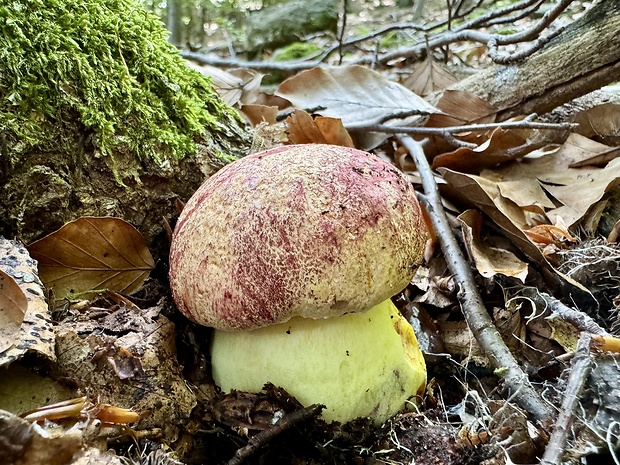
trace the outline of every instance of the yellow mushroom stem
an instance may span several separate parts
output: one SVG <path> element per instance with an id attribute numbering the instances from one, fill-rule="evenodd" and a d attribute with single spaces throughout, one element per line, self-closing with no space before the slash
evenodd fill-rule
<path id="1" fill-rule="evenodd" d="M 211 351 L 213 375 L 216 384 L 225 392 L 235 389 L 250 392 L 259 392 L 267 382 L 283 388 L 305 406 L 317 403 L 326 405 L 322 415 L 326 421 L 346 422 L 361 417 L 369 417 L 377 424 L 381 424 L 404 407 L 407 400 L 423 393 L 426 382 L 426 370 L 424 360 L 411 326 L 389 299 L 362 313 L 353 313 L 325 319 L 293 318 L 287 322 L 250 331 L 236 332 L 214 331 Z"/>

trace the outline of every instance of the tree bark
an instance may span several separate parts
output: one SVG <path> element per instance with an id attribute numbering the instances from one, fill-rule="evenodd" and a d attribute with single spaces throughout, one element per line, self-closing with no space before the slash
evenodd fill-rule
<path id="1" fill-rule="evenodd" d="M 620 73 L 620 0 L 606 0 L 598 3 L 585 15 L 570 25 L 542 49 L 519 63 L 510 65 L 494 65 L 456 84 L 453 88 L 471 92 L 490 102 L 500 109 L 498 117 L 500 121 L 518 115 L 534 113 L 545 113 L 563 104 L 617 80 Z"/>

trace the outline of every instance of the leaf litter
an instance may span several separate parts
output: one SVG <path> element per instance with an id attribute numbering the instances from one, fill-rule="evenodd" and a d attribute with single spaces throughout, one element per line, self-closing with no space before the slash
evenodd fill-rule
<path id="1" fill-rule="evenodd" d="M 463 242 L 478 273 L 477 282 L 498 331 L 512 352 L 528 365 L 531 375 L 545 383 L 554 399 L 560 398 L 564 381 L 560 376 L 577 344 L 581 330 L 573 314 L 588 315 L 611 335 L 620 335 L 620 292 L 618 288 L 620 253 L 616 243 L 584 237 L 582 227 L 588 216 L 608 199 L 620 176 L 612 144 L 615 128 L 613 120 L 608 124 L 578 131 L 567 137 L 509 128 L 456 133 L 456 139 L 476 146 L 452 148 L 437 136 L 429 137 L 428 154 L 438 171 L 445 203 L 461 215 L 453 226 L 460 225 Z M 130 306 L 155 263 L 133 227 L 116 219 L 84 218 L 30 246 L 31 253 L 40 260 L 39 272 L 57 300 L 67 298 L 74 303 L 65 309 L 62 325 L 54 330 L 62 355 L 63 378 L 81 381 L 80 391 L 119 407 L 152 414 L 139 429 L 174 424 L 166 440 L 187 429 L 238 423 L 237 410 L 245 405 L 243 395 L 227 404 L 213 392 L 204 356 L 206 333 L 173 315 L 164 318 L 165 304 Z M 340 447 L 350 447 L 347 436 L 367 451 L 365 457 L 380 456 L 383 450 L 393 449 L 391 460 L 408 461 L 415 457 L 445 457 L 448 463 L 465 463 L 485 457 L 495 463 L 506 463 L 493 455 L 498 443 L 511 444 L 509 460 L 531 462 L 541 454 L 549 427 L 532 423 L 521 409 L 495 392 L 497 377 L 489 368 L 488 355 L 476 342 L 464 321 L 454 285 L 441 254 L 431 252 L 424 267 L 429 272 L 417 278 L 403 295 L 403 312 L 410 311 L 412 302 L 426 313 L 432 324 L 424 324 L 422 329 L 443 341 L 428 353 L 431 376 L 422 412 L 406 412 L 387 423 L 382 431 L 374 431 L 365 423 L 328 429 L 313 419 L 299 430 L 332 445 L 332 455 Z M 325 142 L 348 146 L 361 143 L 346 130 L 361 122 L 380 122 L 388 114 L 400 124 L 436 127 L 493 121 L 495 109 L 462 93 L 446 93 L 449 103 L 431 105 L 405 92 L 378 73 L 359 67 L 355 69 L 313 70 L 290 79 L 277 94 L 291 100 L 296 112 L 284 122 L 289 143 Z M 606 446 L 601 437 L 617 419 L 612 380 L 620 380 L 614 355 L 594 355 L 601 366 L 593 371 L 587 397 L 581 398 L 584 416 L 575 423 L 573 450 L 585 454 L 585 444 L 602 451 Z M 415 180 L 415 165 L 405 162 L 397 142 L 382 134 L 386 141 L 376 152 L 402 166 Z M 546 292 L 554 293 L 574 308 L 572 316 L 558 317 L 539 296 Z M 256 410 L 268 420 L 279 412 L 278 402 L 288 402 L 267 387 L 268 402 Z M 131 299 L 103 297 L 83 304 L 75 301 L 103 288 L 134 295 Z M 188 420 L 195 405 L 220 407 L 216 419 Z M 278 112 L 255 107 L 254 125 L 277 125 Z M 613 350 L 616 339 L 601 335 L 592 352 Z M 163 410 L 149 408 L 172 396 L 176 403 Z M 158 391 L 166 372 L 173 375 L 166 392 Z M 596 114 L 614 120 L 616 110 L 607 108 Z M 422 433 L 428 428 L 438 447 L 429 453 L 430 437 Z M 175 324 L 183 335 L 177 347 L 174 343 Z M 590 221 L 588 231 L 596 235 L 597 221 Z M 220 439 L 231 440 L 233 433 L 216 433 Z M 143 394 L 153 395 L 140 404 L 134 399 Z M 215 449 L 212 454 L 223 459 L 227 452 Z M 386 103 L 379 111 L 370 107 L 379 101 Z M 207 436 L 202 436 L 196 442 L 212 445 Z M 189 393 L 186 379 L 198 388 Z M 163 347 L 163 352 L 149 353 L 152 347 Z M 112 386 L 109 379 L 119 379 L 124 383 Z M 590 115 L 577 115 L 576 119 L 592 120 Z M 606 408 L 597 410 L 593 407 L 602 401 Z M 333 85 L 340 80 L 352 86 Z M 598 436 L 588 433 L 593 425 Z M 448 418 L 457 428 L 446 426 Z M 234 434 L 247 434 L 241 427 Z M 159 290 L 157 301 L 166 293 Z"/>

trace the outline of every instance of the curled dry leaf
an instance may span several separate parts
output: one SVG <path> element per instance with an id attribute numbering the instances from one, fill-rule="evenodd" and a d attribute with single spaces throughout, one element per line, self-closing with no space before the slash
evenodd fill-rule
<path id="1" fill-rule="evenodd" d="M 490 278 L 498 274 L 516 278 L 525 283 L 528 272 L 528 268 L 527 264 L 518 258 L 510 251 L 490 246 L 484 243 L 480 237 L 483 223 L 482 215 L 477 210 L 468 210 L 457 217 L 461 221 L 464 240 L 465 244 L 469 253 L 472 258 L 479 273 L 485 277 Z"/>
<path id="2" fill-rule="evenodd" d="M 620 139 L 620 104 L 608 103 L 596 106 L 587 110 L 576 113 L 571 121 L 579 124 L 576 132 L 582 135 L 610 145 L 619 145 Z"/>
<path id="3" fill-rule="evenodd" d="M 496 166 L 500 164 L 523 156 L 536 148 L 515 131 L 508 130 L 501 128 L 497 128 L 492 134 L 490 138 L 476 148 L 461 147 L 451 152 L 436 156 L 433 161 L 433 169 L 444 167 L 463 172 L 478 172 L 484 168 Z"/>
<path id="4" fill-rule="evenodd" d="M 497 169 L 482 171 L 481 176 L 490 179 L 500 179 L 504 182 L 509 181 L 538 182 L 543 189 L 562 204 L 556 208 L 551 208 L 545 212 L 551 222 L 555 222 L 558 217 L 562 218 L 569 227 L 581 220 L 591 207 L 603 198 L 604 194 L 620 181 L 620 158 L 613 159 L 604 167 L 589 167 L 574 168 L 575 164 L 599 154 L 608 153 L 610 147 L 593 141 L 577 134 L 571 134 L 559 149 L 532 153 L 519 162 L 513 162 Z"/>
<path id="5" fill-rule="evenodd" d="M 537 246 L 528 239 L 523 230 L 528 227 L 526 216 L 523 209 L 509 199 L 503 197 L 497 183 L 488 179 L 478 176 L 460 173 L 443 168 L 438 170 L 443 176 L 444 180 L 451 186 L 449 192 L 460 200 L 474 206 L 490 217 L 493 221 L 516 246 L 531 259 L 539 264 L 545 264 L 546 260 Z"/>
<path id="6" fill-rule="evenodd" d="M 65 225 L 57 231 L 31 244 L 28 248 L 33 258 L 38 259 L 40 277 L 47 287 L 53 289 L 56 299 L 73 298 L 81 294 L 89 295 L 92 291 L 106 289 L 129 294 L 140 287 L 154 266 L 154 261 L 141 234 L 130 224 L 118 218 L 109 217 L 105 218 L 83 217 Z"/>
<path id="7" fill-rule="evenodd" d="M 302 110 L 296 110 L 287 120 L 289 127 L 289 142 L 292 144 L 305 144 L 314 143 L 336 145 L 354 148 L 354 144 L 349 134 L 344 127 L 340 119 L 320 116 L 313 119 L 311 115 Z"/>
<path id="8" fill-rule="evenodd" d="M 262 123 L 265 123 L 269 125 L 273 125 L 277 123 L 278 107 L 255 104 L 248 105 L 243 105 L 241 109 L 242 113 L 247 117 L 251 125 L 255 127 Z"/>
<path id="9" fill-rule="evenodd" d="M 28 301 L 23 291 L 11 276 L 0 270 L 0 352 L 3 352 L 15 343 L 28 306 Z"/>
<path id="10" fill-rule="evenodd" d="M 239 102 L 243 104 L 250 104 L 256 101 L 259 91 L 260 84 L 264 75 L 245 69 L 237 69 L 225 71 L 218 68 L 206 65 L 199 65 L 188 60 L 186 65 L 211 78 L 214 88 L 227 105 L 233 106 Z"/>

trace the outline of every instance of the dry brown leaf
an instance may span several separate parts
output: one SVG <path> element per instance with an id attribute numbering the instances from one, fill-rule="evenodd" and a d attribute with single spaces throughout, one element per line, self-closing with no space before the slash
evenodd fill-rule
<path id="1" fill-rule="evenodd" d="M 218 68 L 206 65 L 199 65 L 188 60 L 186 65 L 211 78 L 214 88 L 227 105 L 233 106 L 239 102 L 243 104 L 250 104 L 255 102 L 258 96 L 260 84 L 264 75 L 251 70 L 243 69 L 236 69 L 225 71 Z"/>
<path id="2" fill-rule="evenodd" d="M 511 200 L 519 206 L 530 211 L 535 211 L 540 214 L 544 215 L 545 209 L 551 209 L 555 208 L 555 204 L 551 201 L 540 184 L 536 179 L 522 179 L 513 181 L 496 181 L 500 191 L 501 195 L 506 198 Z"/>
<path id="3" fill-rule="evenodd" d="M 422 96 L 426 96 L 438 91 L 442 90 L 457 82 L 459 80 L 431 58 L 429 56 L 415 68 L 413 72 L 402 84 L 418 95 Z"/>
<path id="4" fill-rule="evenodd" d="M 441 167 L 440 172 L 451 187 L 450 193 L 466 203 L 471 204 L 491 218 L 494 222 L 515 245 L 532 260 L 539 264 L 543 264 L 547 261 L 537 246 L 528 239 L 523 230 L 529 226 L 523 209 L 510 200 L 503 197 L 497 183 L 479 176 L 459 173 Z"/>
<path id="5" fill-rule="evenodd" d="M 0 270 L 0 352 L 4 352 L 15 343 L 26 312 L 28 307 L 28 302 L 25 294 L 19 286 L 11 276 Z"/>
<path id="6" fill-rule="evenodd" d="M 314 122 L 317 127 L 325 139 L 326 143 L 334 145 L 338 145 L 348 147 L 355 147 L 351 137 L 342 124 L 341 119 L 320 116 L 315 118 Z"/>
<path id="7" fill-rule="evenodd" d="M 439 112 L 437 109 L 402 85 L 391 81 L 381 74 L 362 66 L 355 65 L 335 68 L 314 68 L 300 73 L 286 80 L 280 85 L 276 95 L 289 100 L 296 108 L 309 110 L 327 117 L 340 118 L 345 128 L 352 125 L 381 123 L 388 124 L 410 125 L 422 124 L 425 115 Z M 364 138 L 357 140 L 361 147 L 367 149 L 374 147 L 387 138 L 384 134 L 368 133 Z M 384 121 L 385 117 L 391 117 L 390 121 Z"/>
<path id="8" fill-rule="evenodd" d="M 91 295 L 90 291 L 107 289 L 129 294 L 140 287 L 154 266 L 154 261 L 141 234 L 130 224 L 118 218 L 109 217 L 105 218 L 83 217 L 65 225 L 57 231 L 31 244 L 28 248 L 33 258 L 38 259 L 40 276 L 45 285 L 53 290 L 57 299 L 74 298 L 82 294 Z"/>
<path id="9" fill-rule="evenodd" d="M 436 156 L 433 160 L 433 169 L 443 167 L 462 172 L 478 172 L 484 168 L 496 166 L 500 164 L 523 156 L 536 148 L 515 131 L 508 130 L 501 128 L 496 128 L 488 140 L 481 145 L 475 148 L 461 147 L 451 152 Z"/>
<path id="10" fill-rule="evenodd" d="M 337 145 L 349 147 L 354 147 L 352 139 L 342 124 L 341 120 L 336 118 L 320 117 L 313 118 L 306 112 L 302 110 L 296 110 L 286 121 L 289 127 L 289 142 L 292 144 L 304 144 L 315 143 Z"/>
<path id="11" fill-rule="evenodd" d="M 542 188 L 563 205 L 550 209 L 545 213 L 553 224 L 559 217 L 570 227 L 584 217 L 590 208 L 600 201 L 604 194 L 620 181 L 620 158 L 614 159 L 603 168 L 595 167 L 572 168 L 574 164 L 590 158 L 595 154 L 600 154 L 608 151 L 609 147 L 586 138 L 577 134 L 571 134 L 564 144 L 557 150 L 547 151 L 541 156 L 536 156 L 536 151 L 529 155 L 520 162 L 514 162 L 499 169 L 481 171 L 481 176 L 490 179 L 500 179 L 504 181 L 537 180 Z"/>
<path id="12" fill-rule="evenodd" d="M 431 115 L 426 125 L 428 127 L 443 127 L 461 125 L 468 123 L 494 123 L 498 109 L 487 101 L 474 94 L 465 91 L 448 89 L 444 91 L 435 107 L 444 114 L 439 114 Z"/>
<path id="13" fill-rule="evenodd" d="M 612 160 L 620 156 L 620 147 L 613 147 L 602 153 L 596 155 L 585 160 L 571 164 L 570 168 L 577 168 L 591 166 L 603 166 Z"/>
<path id="14" fill-rule="evenodd" d="M 580 124 L 575 131 L 579 134 L 606 144 L 615 146 L 620 145 L 620 104 L 607 103 L 576 113 L 573 117 L 571 121 Z"/>
<path id="15" fill-rule="evenodd" d="M 507 250 L 489 246 L 482 241 L 481 234 L 483 222 L 483 217 L 478 211 L 469 209 L 457 217 L 461 222 L 462 226 L 463 238 L 468 251 L 473 260 L 478 271 L 483 276 L 489 278 L 493 277 L 498 274 L 516 278 L 525 283 L 528 272 L 528 267 L 526 263 L 519 259 L 511 252 Z"/>
<path id="16" fill-rule="evenodd" d="M 539 244 L 546 245 L 554 245 L 562 248 L 567 241 L 573 243 L 577 241 L 577 239 L 571 235 L 569 231 L 564 228 L 557 226 L 544 224 L 542 225 L 538 225 L 524 231 L 527 236 L 533 241 Z"/>
<path id="17" fill-rule="evenodd" d="M 277 124 L 278 106 L 269 106 L 253 104 L 248 105 L 244 105 L 241 107 L 241 111 L 248 119 L 253 128 L 262 123 L 266 123 L 269 125 L 273 125 Z"/>

